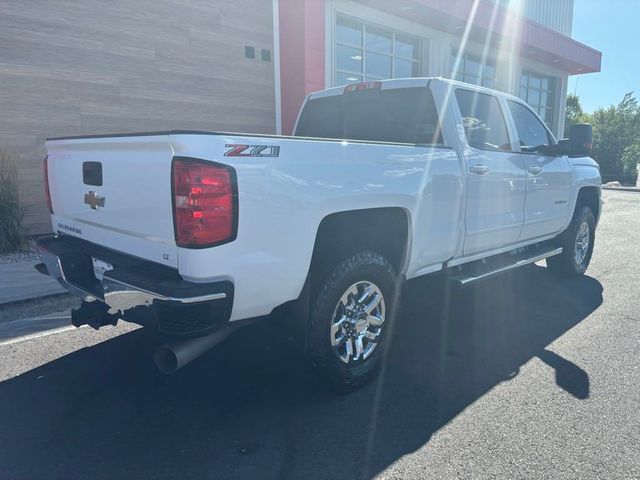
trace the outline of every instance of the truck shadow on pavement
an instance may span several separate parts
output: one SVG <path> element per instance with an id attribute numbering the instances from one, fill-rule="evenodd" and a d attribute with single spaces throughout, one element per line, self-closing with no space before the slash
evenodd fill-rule
<path id="1" fill-rule="evenodd" d="M 533 266 L 494 279 L 460 292 L 448 290 L 441 281 L 427 279 L 410 282 L 405 292 L 401 314 L 395 326 L 387 365 L 378 379 L 352 395 L 337 395 L 327 391 L 303 360 L 293 338 L 265 323 L 236 332 L 226 343 L 171 377 L 157 375 L 150 359 L 155 345 L 141 329 L 77 351 L 0 384 L 0 478 L 320 478 L 371 478 L 405 455 L 424 446 L 435 432 L 495 386 L 516 377 L 521 366 L 536 357 L 555 371 L 556 384 L 578 400 L 589 397 L 589 375 L 570 361 L 545 348 L 584 319 L 602 303 L 602 285 L 590 276 L 568 281 L 555 279 L 544 268 Z"/>

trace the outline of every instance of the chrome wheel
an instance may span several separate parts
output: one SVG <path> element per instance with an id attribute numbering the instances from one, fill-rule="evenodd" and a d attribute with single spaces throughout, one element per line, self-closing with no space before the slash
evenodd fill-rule
<path id="1" fill-rule="evenodd" d="M 383 295 L 378 286 L 370 282 L 362 281 L 350 286 L 341 297 L 333 312 L 330 333 L 331 345 L 336 355 L 346 364 L 360 360 L 365 360 L 373 353 L 379 342 L 385 318 L 385 303 Z"/>
<path id="2" fill-rule="evenodd" d="M 580 226 L 576 237 L 575 248 L 575 260 L 577 265 L 582 265 L 587 255 L 589 247 L 590 238 L 589 226 L 587 222 L 583 222 Z"/>

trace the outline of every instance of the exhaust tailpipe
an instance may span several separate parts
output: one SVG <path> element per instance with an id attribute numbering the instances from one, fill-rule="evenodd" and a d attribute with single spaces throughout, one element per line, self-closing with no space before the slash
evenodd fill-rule
<path id="1" fill-rule="evenodd" d="M 165 374 L 172 374 L 220 343 L 225 340 L 232 330 L 231 328 L 227 327 L 202 337 L 179 340 L 168 343 L 158 348 L 154 354 L 154 361 L 159 371 Z"/>

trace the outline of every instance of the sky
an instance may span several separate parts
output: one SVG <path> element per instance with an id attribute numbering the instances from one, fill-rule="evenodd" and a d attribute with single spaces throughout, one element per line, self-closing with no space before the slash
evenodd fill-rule
<path id="1" fill-rule="evenodd" d="M 569 77 L 568 88 L 569 93 L 576 92 L 585 111 L 591 112 L 598 108 L 619 103 L 627 92 L 634 91 L 640 99 L 640 0 L 575 0 L 572 38 L 602 52 L 602 65 L 601 72 Z"/>

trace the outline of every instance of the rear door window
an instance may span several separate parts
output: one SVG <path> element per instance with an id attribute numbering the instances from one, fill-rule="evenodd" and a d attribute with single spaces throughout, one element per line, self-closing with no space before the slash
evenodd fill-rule
<path id="1" fill-rule="evenodd" d="M 462 118 L 467 140 L 470 146 L 485 150 L 507 151 L 512 150 L 505 120 L 497 97 L 484 93 L 461 89 L 456 89 L 456 97 Z"/>
<path id="2" fill-rule="evenodd" d="M 369 89 L 309 100 L 306 104 L 300 117 L 295 134 L 297 136 L 401 143 L 442 145 L 442 138 L 437 113 L 431 91 L 423 86 L 414 88 L 384 89 Z"/>

